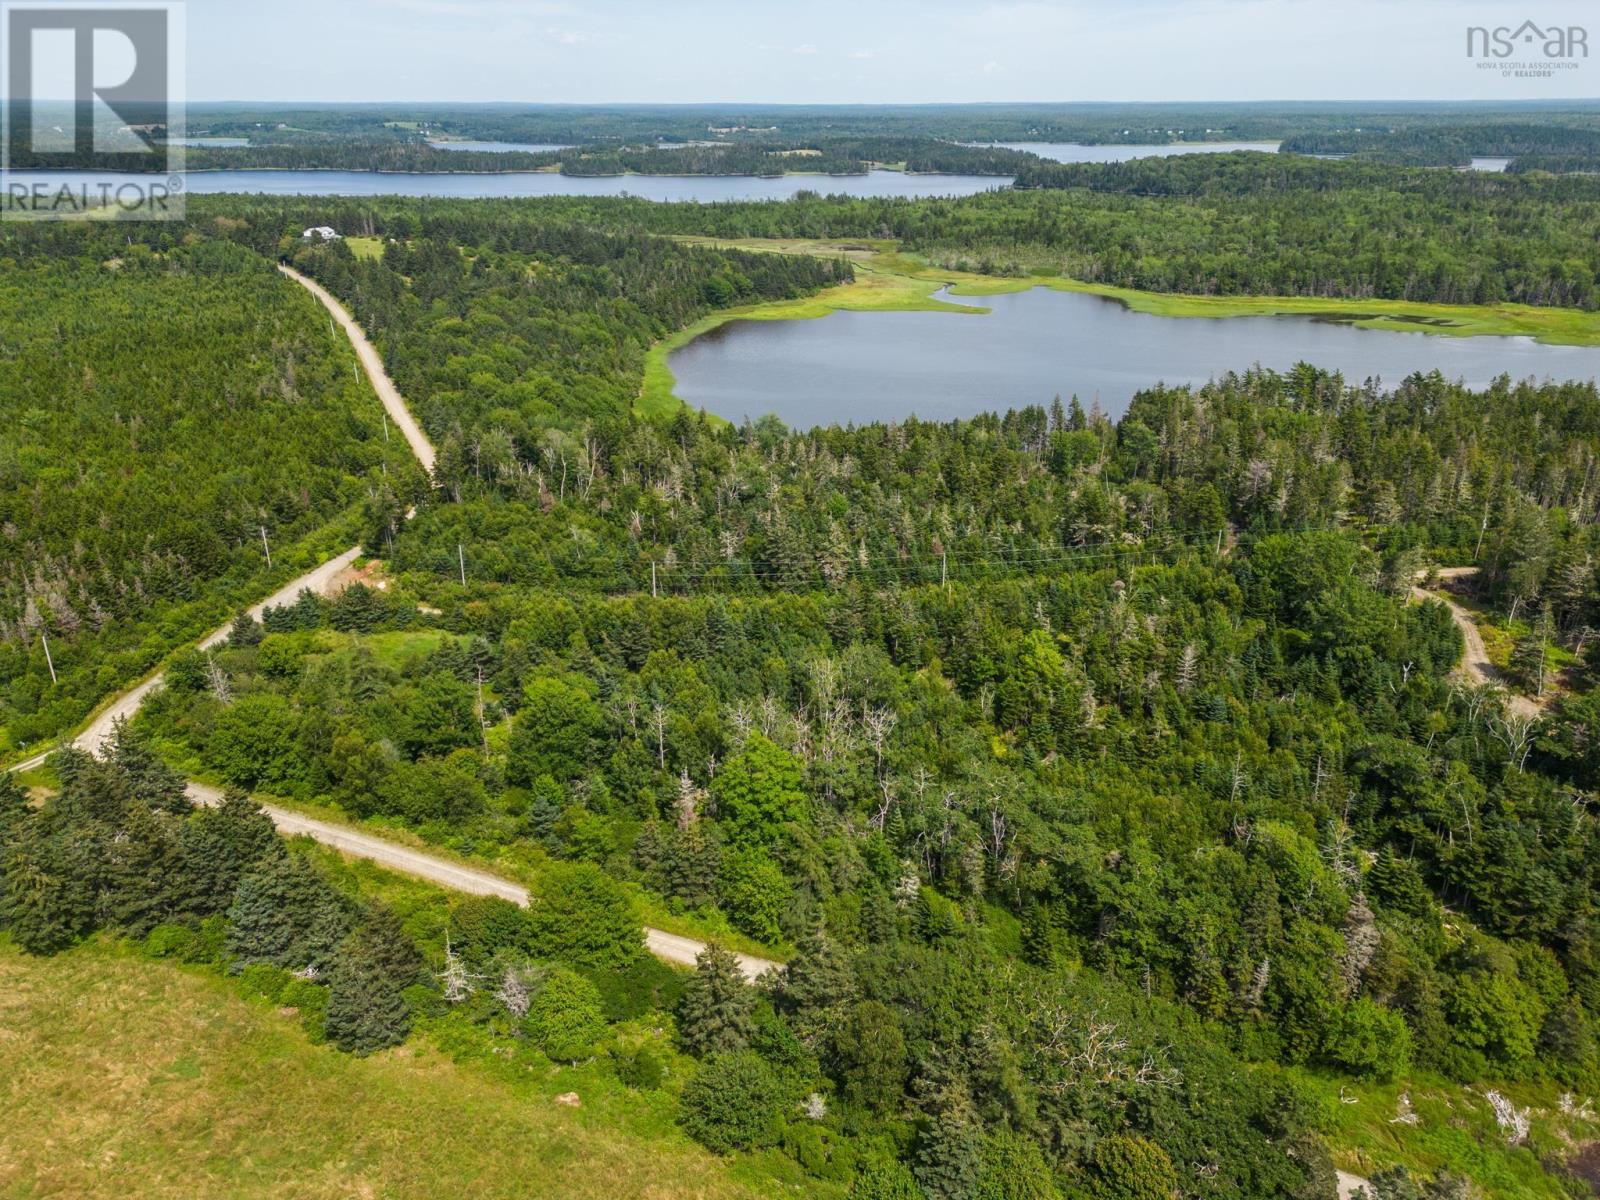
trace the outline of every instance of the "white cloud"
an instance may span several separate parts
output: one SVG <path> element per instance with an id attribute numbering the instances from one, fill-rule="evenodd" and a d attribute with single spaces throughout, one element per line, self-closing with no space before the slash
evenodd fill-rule
<path id="1" fill-rule="evenodd" d="M 858 49 L 848 52 L 847 57 L 854 60 L 868 60 L 874 57 L 873 51 Z"/>
<path id="2" fill-rule="evenodd" d="M 810 43 L 806 43 L 794 47 L 793 53 L 797 55 L 813 55 L 818 52 L 816 46 Z"/>
<path id="3" fill-rule="evenodd" d="M 989 60 L 982 65 L 981 69 L 984 74 L 1001 74 L 1005 73 L 1006 68 L 998 62 L 993 60 Z"/>

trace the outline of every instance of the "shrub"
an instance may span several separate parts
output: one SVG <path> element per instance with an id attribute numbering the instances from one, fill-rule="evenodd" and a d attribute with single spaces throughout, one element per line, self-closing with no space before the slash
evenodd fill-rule
<path id="1" fill-rule="evenodd" d="M 1052 1178 L 1050 1170 L 1037 1143 L 1030 1139 L 1003 1128 L 990 1133 L 985 1140 L 975 1200 L 1059 1200 L 1060 1194 Z"/>
<path id="2" fill-rule="evenodd" d="M 896 1160 L 867 1167 L 856 1176 L 849 1194 L 850 1200 L 924 1200 L 924 1193 L 911 1172 L 905 1165 Z"/>
<path id="3" fill-rule="evenodd" d="M 143 951 L 146 956 L 152 958 L 175 958 L 187 962 L 187 954 L 197 939 L 197 932 L 187 927 L 163 923 L 154 927 L 145 938 Z"/>
<path id="4" fill-rule="evenodd" d="M 1097 1185 L 1092 1194 L 1107 1200 L 1170 1200 L 1177 1186 L 1176 1174 L 1169 1156 L 1159 1145 L 1136 1135 L 1116 1134 L 1102 1139 L 1095 1147 L 1092 1162 Z"/>
<path id="5" fill-rule="evenodd" d="M 782 1087 L 769 1066 L 758 1056 L 748 1050 L 711 1055 L 684 1088 L 680 1098 L 680 1120 L 687 1132 L 713 1152 L 722 1153 L 771 1145 L 778 1136 L 781 1121 Z"/>
<path id="6" fill-rule="evenodd" d="M 613 1065 L 619 1080 L 629 1087 L 638 1090 L 652 1090 L 661 1086 L 665 1073 L 658 1057 L 647 1047 L 640 1047 L 634 1051 L 615 1050 L 612 1054 Z"/>
<path id="7" fill-rule="evenodd" d="M 530 890 L 529 924 L 533 954 L 581 966 L 624 967 L 642 952 L 643 930 L 630 899 L 618 883 L 591 864 L 557 864 L 544 871 Z"/>
<path id="8" fill-rule="evenodd" d="M 595 985 L 599 992 L 606 1021 L 613 1022 L 635 1019 L 653 1011 L 672 1011 L 679 1004 L 686 982 L 685 976 L 679 971 L 648 955 L 642 955 L 622 969 L 585 968 L 581 973 Z"/>
<path id="9" fill-rule="evenodd" d="M 294 978 L 291 973 L 278 967 L 265 964 L 253 964 L 243 968 L 238 975 L 238 983 L 241 993 L 248 997 L 263 999 L 275 1003 L 279 1001 L 287 986 Z"/>
<path id="10" fill-rule="evenodd" d="M 476 966 L 482 967 L 497 954 L 506 951 L 525 953 L 529 950 L 530 930 L 526 911 L 509 900 L 492 896 L 475 896 L 460 901 L 451 910 L 450 923 L 454 950 Z"/>
<path id="11" fill-rule="evenodd" d="M 604 1037 L 606 1028 L 598 991 L 591 982 L 570 969 L 558 967 L 551 972 L 532 1001 L 525 1022 L 525 1028 L 536 1044 L 553 1060 L 571 1062 L 588 1057 L 599 1040 Z"/>

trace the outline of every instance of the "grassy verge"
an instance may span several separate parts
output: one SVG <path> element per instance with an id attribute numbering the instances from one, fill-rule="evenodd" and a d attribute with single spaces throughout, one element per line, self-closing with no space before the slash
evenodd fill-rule
<path id="1" fill-rule="evenodd" d="M 0 1153 L 0 1195 L 179 1198 L 202 1196 L 297 1198 L 482 1196 L 731 1198 L 800 1193 L 750 1160 L 726 1165 L 697 1148 L 675 1128 L 670 1092 L 633 1092 L 619 1085 L 600 1062 L 562 1069 L 524 1046 L 497 1053 L 472 1026 L 455 1018 L 433 1023 L 405 1046 L 363 1059 L 309 1043 L 294 1014 L 240 994 L 240 984 L 200 969 L 146 960 L 124 945 L 99 940 L 54 958 L 34 960 L 0 943 L 0 1096 L 10 1117 Z M 553 1103 L 564 1092 L 578 1092 L 583 1108 L 573 1110 Z"/>
<path id="2" fill-rule="evenodd" d="M 673 394 L 674 380 L 667 361 L 672 352 L 705 333 L 731 321 L 813 319 L 837 311 L 936 311 L 982 314 L 981 307 L 947 304 L 933 295 L 947 286 L 952 296 L 973 297 L 1013 293 L 1037 287 L 1103 296 L 1138 312 L 1164 317 L 1216 319 L 1245 316 L 1308 316 L 1364 328 L 1454 336 L 1527 336 L 1546 344 L 1600 346 L 1600 313 L 1520 305 L 1464 306 L 1388 300 L 1357 300 L 1283 296 L 1204 296 L 1145 292 L 1050 275 L 999 278 L 935 266 L 899 250 L 897 243 L 886 239 L 838 240 L 683 237 L 682 242 L 768 252 L 850 258 L 857 269 L 857 280 L 800 300 L 774 302 L 726 310 L 712 314 L 653 347 L 647 358 L 638 409 L 647 416 L 671 415 L 682 402 Z"/>
<path id="3" fill-rule="evenodd" d="M 1325 1127 L 1337 1167 L 1363 1177 L 1396 1164 L 1426 1176 L 1446 1167 L 1473 1180 L 1486 1200 L 1565 1200 L 1569 1195 L 1558 1177 L 1545 1170 L 1544 1159 L 1565 1160 L 1582 1144 L 1600 1135 L 1600 1124 L 1581 1098 L 1572 1098 L 1564 1112 L 1559 1088 L 1552 1085 L 1503 1085 L 1498 1090 L 1529 1118 L 1529 1134 L 1523 1143 L 1513 1145 L 1496 1120 L 1484 1085 L 1467 1086 L 1428 1076 L 1384 1084 L 1353 1083 L 1334 1077 L 1307 1073 L 1302 1077 L 1323 1101 Z"/>

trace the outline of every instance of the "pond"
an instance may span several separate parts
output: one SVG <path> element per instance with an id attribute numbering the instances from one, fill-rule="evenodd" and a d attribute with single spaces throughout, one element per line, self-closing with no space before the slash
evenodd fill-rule
<path id="1" fill-rule="evenodd" d="M 786 200 L 802 190 L 856 196 L 948 197 L 969 195 L 1010 185 L 1010 177 L 909 173 L 878 170 L 859 175 L 796 174 L 770 178 L 744 176 L 646 175 L 579 177 L 550 172 L 478 173 L 403 173 L 327 170 L 222 170 L 189 173 L 186 179 L 189 194 L 248 193 L 279 195 L 361 196 L 392 195 L 471 198 L 517 198 L 566 195 L 604 196 L 625 195 L 660 201 Z M 18 185 L 80 186 L 84 182 L 148 182 L 148 176 L 118 176 L 95 173 L 18 170 L 8 173 L 7 180 Z"/>
<path id="2" fill-rule="evenodd" d="M 1096 401 L 1111 417 L 1122 415 L 1135 392 L 1157 384 L 1195 384 L 1257 364 L 1282 370 L 1302 361 L 1341 372 L 1353 383 L 1375 376 L 1391 386 L 1412 372 L 1436 369 L 1478 388 L 1500 375 L 1592 379 L 1600 374 L 1600 348 L 1542 345 L 1528 338 L 1490 337 L 1465 338 L 1365 329 L 1298 315 L 1216 319 L 1163 317 L 1135 312 L 1101 296 L 1036 289 L 978 299 L 940 298 L 992 310 L 984 316 L 934 312 L 837 312 L 815 320 L 737 321 L 721 326 L 674 352 L 668 359 L 682 400 L 736 422 L 773 412 L 794 427 L 919 418 L 944 421 L 1078 396 L 1086 408 Z"/>

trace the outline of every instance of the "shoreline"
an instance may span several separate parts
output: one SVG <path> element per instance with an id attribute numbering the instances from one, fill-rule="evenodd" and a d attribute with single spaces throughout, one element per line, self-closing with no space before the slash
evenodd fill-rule
<path id="1" fill-rule="evenodd" d="M 937 298 L 939 292 L 970 299 L 1028 291 L 1037 287 L 1099 296 L 1132 311 L 1160 317 L 1220 319 L 1253 316 L 1317 317 L 1357 328 L 1449 337 L 1526 337 L 1543 345 L 1600 346 L 1600 313 L 1523 305 L 1461 306 L 1398 300 L 1276 296 L 1213 296 L 1142 291 L 1059 276 L 994 277 L 942 268 L 902 254 L 892 240 L 723 239 L 680 235 L 684 243 L 777 253 L 796 253 L 851 258 L 858 279 L 801 299 L 770 302 L 714 312 L 650 347 L 635 408 L 645 416 L 668 416 L 686 403 L 675 394 L 676 380 L 668 364 L 672 353 L 705 334 L 738 320 L 812 320 L 840 311 L 932 311 L 983 316 L 991 310 L 978 305 L 956 305 Z"/>

